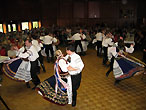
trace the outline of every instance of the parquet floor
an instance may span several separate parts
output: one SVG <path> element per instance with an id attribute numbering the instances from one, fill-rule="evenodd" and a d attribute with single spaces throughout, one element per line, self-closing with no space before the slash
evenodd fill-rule
<path id="1" fill-rule="evenodd" d="M 25 83 L 16 82 L 7 78 L 5 75 L 2 76 L 3 78 L 2 86 L 0 92 L 1 90 L 1 95 L 5 101 L 11 109 L 12 110 L 146 110 L 146 76 L 142 81 L 141 79 L 141 75 L 130 78 L 123 81 L 118 85 L 116 86 L 113 85 L 114 81 L 114 78 L 112 73 L 110 74 L 108 78 L 104 75 L 108 69 L 108 68 L 102 65 L 102 57 L 97 57 L 96 54 L 95 50 L 91 49 L 88 49 L 87 54 L 87 55 L 82 57 L 83 60 L 85 65 L 84 69 L 82 73 L 82 80 L 81 85 L 78 91 L 77 104 L 77 106 L 73 108 L 71 105 L 61 106 L 56 105 L 45 100 L 40 96 L 37 92 L 30 89 L 26 88 Z M 39 77 L 42 81 L 54 74 L 53 73 L 53 64 L 45 62 L 45 64 L 47 71 L 46 73 L 40 72 Z M 138 57 L 141 58 L 142 53 L 136 52 L 133 55 Z M 6 110 L 6 109 L 0 101 L 0 110 Z M 33 85 L 31 82 L 31 87 L 33 87 Z M 61 49 L 64 51 L 65 53 L 65 49 Z"/>

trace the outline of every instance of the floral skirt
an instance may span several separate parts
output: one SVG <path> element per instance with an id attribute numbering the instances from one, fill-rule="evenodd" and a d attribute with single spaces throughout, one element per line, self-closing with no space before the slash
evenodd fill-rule
<path id="1" fill-rule="evenodd" d="M 38 85 L 36 89 L 38 90 L 38 93 L 40 93 L 44 99 L 45 99 L 56 104 L 63 105 L 69 104 L 68 103 L 68 99 L 67 92 L 65 91 L 58 90 L 56 94 L 55 90 L 55 86 L 56 82 L 55 76 L 51 76 L 51 77 L 47 79 Z"/>

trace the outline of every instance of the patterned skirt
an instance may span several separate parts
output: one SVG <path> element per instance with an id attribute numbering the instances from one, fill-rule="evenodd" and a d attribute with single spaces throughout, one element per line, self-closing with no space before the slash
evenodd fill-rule
<path id="1" fill-rule="evenodd" d="M 121 80 L 129 78 L 136 75 L 136 73 L 137 75 L 139 71 L 140 72 L 144 71 L 144 69 L 141 64 L 138 63 L 134 61 L 127 58 L 118 58 L 119 59 L 116 59 L 117 64 L 118 62 L 118 66 L 115 68 L 113 68 L 113 72 L 115 76 L 116 80 Z"/>
<path id="2" fill-rule="evenodd" d="M 55 86 L 56 82 L 55 76 L 51 76 L 51 77 L 47 79 L 41 83 L 37 86 L 36 90 L 38 90 L 38 93 L 42 95 L 43 98 L 49 101 L 59 105 L 64 105 L 68 104 L 68 97 L 66 92 L 59 90 L 58 90 L 56 94 L 55 90 Z"/>
<path id="3" fill-rule="evenodd" d="M 8 62 L 8 64 L 4 64 L 2 70 L 3 68 L 3 71 L 7 77 L 8 76 L 11 80 L 12 79 L 16 81 L 23 82 L 23 81 L 27 82 L 31 80 L 32 79 L 30 73 L 30 62 L 25 61 L 21 59 L 17 59 L 19 60 L 16 60 L 9 64 Z"/>

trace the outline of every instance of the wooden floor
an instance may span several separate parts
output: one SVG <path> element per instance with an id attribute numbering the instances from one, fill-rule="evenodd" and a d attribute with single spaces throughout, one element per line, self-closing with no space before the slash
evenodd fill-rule
<path id="1" fill-rule="evenodd" d="M 113 85 L 114 81 L 114 78 L 112 73 L 110 74 L 108 78 L 104 75 L 108 69 L 108 68 L 102 65 L 102 57 L 97 57 L 94 49 L 88 49 L 87 54 L 87 55 L 82 57 L 83 61 L 85 65 L 84 69 L 82 73 L 82 80 L 81 85 L 78 91 L 77 104 L 77 106 L 73 108 L 71 105 L 61 106 L 56 105 L 47 101 L 40 96 L 37 92 L 32 90 L 28 88 L 26 88 L 25 83 L 21 82 L 16 82 L 7 78 L 5 75 L 2 76 L 3 78 L 2 86 L 0 92 L 1 90 L 1 95 L 7 104 L 11 109 L 12 110 L 146 110 L 146 78 L 143 80 L 141 80 L 141 75 L 130 78 L 123 81 L 118 85 L 116 86 Z M 46 73 L 40 72 L 39 77 L 42 81 L 54 74 L 53 73 L 53 64 L 45 62 L 45 64 L 47 71 Z M 0 101 L 0 110 L 6 110 L 6 109 L 2 103 Z M 138 56 L 140 59 L 142 54 L 138 52 L 137 51 L 134 55 L 134 56 Z M 31 87 L 33 87 L 33 85 L 31 82 Z M 61 49 L 64 51 L 65 53 L 65 49 Z"/>

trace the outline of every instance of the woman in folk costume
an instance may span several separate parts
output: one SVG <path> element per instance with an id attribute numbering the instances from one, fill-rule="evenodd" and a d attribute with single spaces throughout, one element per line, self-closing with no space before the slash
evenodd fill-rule
<path id="1" fill-rule="evenodd" d="M 30 73 L 30 66 L 31 68 L 30 63 L 27 59 L 19 58 L 21 57 L 17 57 L 15 58 L 14 58 L 10 60 L 3 62 L 5 63 L 3 67 L 3 71 L 6 75 L 7 76 L 11 79 L 22 82 L 26 82 L 26 86 L 29 88 L 30 88 L 29 83 L 30 80 L 32 79 Z M 27 47 L 26 46 L 22 46 L 24 47 L 20 48 L 17 54 L 18 55 L 19 53 L 23 53 L 27 51 Z"/>
<path id="2" fill-rule="evenodd" d="M 132 57 L 130 58 L 127 57 L 131 55 L 129 55 L 124 52 L 131 53 L 134 51 L 134 45 L 132 44 L 129 48 L 124 45 L 124 43 L 123 39 L 120 39 L 118 42 L 118 46 L 109 47 L 108 50 L 108 57 L 111 62 L 110 64 L 110 68 L 108 72 L 106 74 L 107 77 L 112 70 L 113 70 L 113 73 L 115 77 L 115 85 L 119 83 L 122 80 L 129 78 L 138 74 L 144 72 L 144 65 L 138 62 L 138 59 L 137 61 L 133 60 L 132 61 Z"/>
<path id="3" fill-rule="evenodd" d="M 58 49 L 55 53 L 56 59 L 57 57 L 54 67 L 55 71 L 54 75 L 44 81 L 38 85 L 36 89 L 37 89 L 39 94 L 43 96 L 43 98 L 48 100 L 56 104 L 62 105 L 71 104 L 72 102 L 72 88 L 71 77 L 68 73 L 68 67 L 67 63 L 68 63 L 64 58 L 62 52 L 59 50 Z"/>

